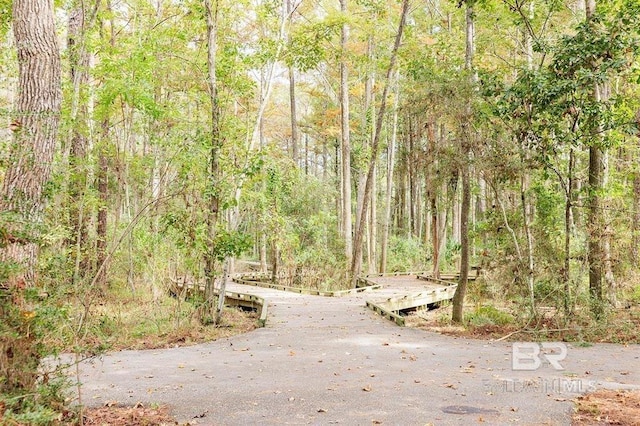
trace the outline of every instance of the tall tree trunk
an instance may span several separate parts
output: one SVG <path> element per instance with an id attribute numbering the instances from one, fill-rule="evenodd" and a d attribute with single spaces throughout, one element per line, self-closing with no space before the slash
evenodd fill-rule
<path id="1" fill-rule="evenodd" d="M 636 161 L 636 165 L 633 176 L 633 207 L 632 230 L 631 260 L 636 265 L 640 260 L 640 182 L 640 137 L 638 137 L 635 151 Z M 636 113 L 635 120 L 636 118 L 636 126 L 640 129 L 640 108 Z"/>
<path id="2" fill-rule="evenodd" d="M 336 178 L 335 184 L 337 185 L 336 191 L 339 195 L 336 199 L 335 207 L 336 207 L 337 226 L 339 234 L 345 238 L 344 225 L 344 213 L 345 209 L 344 206 L 345 202 L 344 189 L 344 178 L 342 170 L 341 142 L 337 139 L 334 145 L 334 155 L 335 161 L 333 165 Z"/>
<path id="3" fill-rule="evenodd" d="M 278 244 L 277 239 L 274 239 L 272 247 L 272 261 L 271 282 L 277 285 L 278 281 L 279 267 L 279 262 L 280 252 Z"/>
<path id="4" fill-rule="evenodd" d="M 295 165 L 299 165 L 299 141 L 297 117 L 296 92 L 295 83 L 296 85 L 295 71 L 292 65 L 288 67 L 289 83 L 290 110 L 291 116 L 290 120 L 291 122 L 291 132 L 292 154 L 292 159 Z M 288 15 L 290 18 L 293 11 L 293 0 L 286 0 L 287 10 Z M 287 33 L 287 38 L 290 39 L 290 32 Z"/>
<path id="5" fill-rule="evenodd" d="M 329 158 L 328 145 L 326 140 L 323 140 L 322 145 L 322 156 L 321 154 L 322 161 L 322 171 L 321 175 L 322 177 L 322 181 L 325 182 L 327 181 L 329 164 Z"/>
<path id="6" fill-rule="evenodd" d="M 354 229 L 356 230 L 360 229 L 360 222 L 364 216 L 362 212 L 363 212 L 365 192 L 366 182 L 366 175 L 363 170 L 355 170 L 354 177 L 356 180 L 356 201 L 355 222 Z M 362 265 L 363 257 L 363 250 L 359 250 L 358 253 L 359 258 L 354 261 Z M 366 227 L 366 219 L 364 225 L 362 226 Z M 354 256 L 356 251 L 354 248 Z"/>
<path id="7" fill-rule="evenodd" d="M 367 43 L 367 58 L 369 65 L 365 85 L 365 95 L 362 119 L 362 125 L 363 141 L 367 140 L 373 141 L 375 137 L 375 125 L 370 125 L 368 117 L 375 115 L 375 102 L 374 95 L 375 75 L 370 64 L 373 63 L 374 45 L 374 39 L 372 35 L 369 35 Z M 368 273 L 374 273 L 376 266 L 376 223 L 375 219 L 377 215 L 376 194 L 375 184 L 376 182 L 376 171 L 374 171 L 374 186 L 371 196 L 374 198 L 370 201 L 370 211 L 367 215 L 369 220 L 366 225 L 367 233 L 366 232 L 367 261 Z M 359 229 L 358 218 L 366 216 L 362 212 L 358 211 L 356 218 L 356 229 Z M 361 200 L 359 189 L 358 199 Z M 364 184 L 364 178 L 360 181 Z M 369 132 L 370 137 L 366 138 Z"/>
<path id="8" fill-rule="evenodd" d="M 267 265 L 267 239 L 266 234 L 262 225 L 261 227 L 259 241 L 259 252 L 260 272 L 265 273 L 268 271 Z"/>
<path id="9" fill-rule="evenodd" d="M 596 146 L 589 147 L 589 190 L 590 188 L 588 207 L 589 226 L 588 243 L 589 279 L 589 288 L 592 301 L 592 312 L 597 317 L 601 316 L 603 308 L 603 261 L 602 238 L 604 224 L 602 218 L 600 189 L 602 188 L 602 168 L 603 154 L 602 149 Z"/>
<path id="10" fill-rule="evenodd" d="M 387 97 L 391 80 L 391 75 L 394 69 L 405 25 L 409 7 L 409 0 L 403 0 L 402 10 L 399 25 L 391 55 L 389 65 L 386 72 L 383 92 L 381 100 L 381 104 L 377 114 L 375 130 L 375 136 L 372 144 L 368 172 L 365 187 L 365 192 L 359 229 L 356 230 L 354 241 L 354 254 L 352 262 L 351 273 L 352 285 L 354 288 L 357 282 L 357 277 L 361 271 L 363 265 L 358 260 L 362 252 L 362 242 L 364 234 L 364 224 L 368 207 L 368 202 L 371 197 L 371 193 L 373 185 L 374 172 L 378 154 L 380 136 L 382 128 L 382 124 L 386 111 L 386 107 Z"/>
<path id="11" fill-rule="evenodd" d="M 377 223 L 377 174 L 374 170 L 374 182 L 372 192 L 371 194 L 372 198 L 370 206 L 370 217 L 368 249 L 368 273 L 375 273 L 376 268 L 377 252 Z"/>
<path id="12" fill-rule="evenodd" d="M 218 192 L 219 178 L 219 153 L 222 143 L 222 138 L 220 132 L 220 112 L 216 71 L 218 42 L 217 38 L 218 26 L 218 1 L 204 0 L 207 30 L 207 50 L 208 82 L 210 104 L 211 136 L 211 142 L 209 163 L 209 195 L 207 215 L 208 237 L 209 241 L 205 258 L 205 295 L 209 312 L 205 312 L 205 321 L 212 317 L 216 322 L 220 320 L 221 314 L 221 307 L 224 303 L 226 279 L 221 280 L 221 287 L 218 292 L 218 298 L 223 300 L 216 307 L 214 303 L 215 293 L 215 276 L 216 256 L 214 243 L 217 235 L 217 228 L 219 217 L 219 206 L 220 202 Z"/>
<path id="13" fill-rule="evenodd" d="M 632 231 L 631 259 L 634 265 L 640 261 L 639 251 L 640 245 L 640 172 L 636 171 L 633 178 L 633 208 Z"/>
<path id="14" fill-rule="evenodd" d="M 350 126 L 349 117 L 350 113 L 349 102 L 348 71 L 346 53 L 347 55 L 347 45 L 349 34 L 349 28 L 348 23 L 344 22 L 341 29 L 341 45 L 342 55 L 340 65 L 340 94 L 341 116 L 341 137 L 342 191 L 342 224 L 343 236 L 345 243 L 345 257 L 349 266 L 352 262 L 353 249 L 352 230 L 352 219 L 351 206 L 352 202 L 351 189 L 351 159 Z M 347 6 L 347 0 L 340 0 L 341 11 L 346 18 L 348 9 Z"/>
<path id="15" fill-rule="evenodd" d="M 530 183 L 530 174 L 527 166 L 529 158 L 525 142 L 523 139 L 520 147 L 522 166 L 522 171 L 520 193 L 524 229 L 527 243 L 527 286 L 529 294 L 529 300 L 532 318 L 536 316 L 535 299 L 534 287 L 535 279 L 534 273 L 535 271 L 533 234 L 531 229 L 532 215 L 532 206 L 527 195 L 529 191 Z M 533 46 L 532 35 L 527 28 L 524 32 L 525 40 L 527 68 L 530 70 L 534 70 L 533 57 Z M 534 1 L 529 2 L 529 20 L 533 20 L 534 16 Z"/>
<path id="16" fill-rule="evenodd" d="M 98 274 L 95 281 L 98 288 L 102 292 L 106 291 L 106 279 L 108 271 L 107 262 L 107 221 L 108 199 L 109 195 L 108 186 L 108 158 L 107 145 L 109 140 L 110 130 L 109 118 L 104 118 L 101 125 L 102 139 L 98 151 L 97 188 L 100 202 L 98 208 L 98 214 L 96 228 L 96 270 Z"/>
<path id="17" fill-rule="evenodd" d="M 108 271 L 108 259 L 106 247 L 107 229 L 108 178 L 108 159 L 107 146 L 109 139 L 110 127 L 109 112 L 102 118 L 101 127 L 101 140 L 98 147 L 98 169 L 96 174 L 98 195 L 99 201 L 96 228 L 96 253 L 95 257 L 96 263 L 95 267 L 96 275 L 93 281 L 100 291 L 104 291 L 106 286 L 106 278 Z M 115 31 L 113 17 L 110 20 L 108 41 L 112 49 L 115 45 Z M 106 4 L 106 8 L 109 13 L 111 12 L 111 2 L 107 0 Z M 119 213 L 119 208 L 116 208 L 116 218 Z"/>
<path id="18" fill-rule="evenodd" d="M 438 279 L 440 275 L 440 247 L 439 216 L 437 206 L 437 198 L 435 189 L 431 189 L 429 200 L 430 204 L 431 220 L 431 233 L 432 248 L 433 276 Z"/>
<path id="19" fill-rule="evenodd" d="M 461 243 L 461 210 L 460 195 L 457 189 L 457 185 L 452 195 L 451 215 L 452 221 L 452 232 L 451 239 L 454 243 L 459 244 Z"/>
<path id="20" fill-rule="evenodd" d="M 410 236 L 412 238 L 417 236 L 418 222 L 419 219 L 417 214 L 418 210 L 417 207 L 418 199 L 417 195 L 418 189 L 417 155 L 416 154 L 417 133 L 415 129 L 416 125 L 413 120 L 408 120 L 408 143 L 409 141 L 408 159 L 407 166 L 408 164 L 409 195 L 409 206 Z"/>
<path id="21" fill-rule="evenodd" d="M 571 231 L 572 225 L 571 220 L 572 212 L 573 196 L 574 178 L 573 176 L 575 164 L 575 154 L 572 147 L 569 153 L 568 173 L 565 191 L 565 217 L 564 230 L 565 234 L 564 245 L 564 262 L 562 274 L 562 279 L 564 283 L 564 288 L 563 303 L 565 320 L 571 315 L 572 306 L 571 305 L 571 281 L 570 258 L 571 252 L 570 248 L 571 240 Z"/>
<path id="22" fill-rule="evenodd" d="M 0 262 L 16 264 L 21 268 L 5 282 L 0 282 L 0 288 L 10 291 L 13 304 L 23 313 L 31 309 L 24 303 L 24 289 L 36 283 L 36 267 L 38 255 L 38 244 L 46 199 L 44 189 L 50 178 L 55 150 L 61 107 L 61 71 L 59 50 L 54 22 L 53 0 L 13 0 L 12 22 L 18 61 L 18 99 L 11 127 L 13 131 L 9 160 L 0 192 L 0 226 L 4 229 L 0 246 Z M 0 341 L 0 393 L 20 390 L 22 395 L 32 390 L 36 380 L 40 355 L 33 345 L 33 335 L 27 330 L 17 329 L 14 336 Z M 0 300 L 0 316 L 4 322 L 8 313 L 4 312 L 5 300 Z"/>
<path id="23" fill-rule="evenodd" d="M 217 305 L 215 315 L 214 324 L 220 324 L 225 301 L 224 292 L 230 277 L 231 269 L 231 265 L 233 264 L 232 259 L 225 259 L 223 269 L 223 273 L 221 281 L 220 289 L 220 293 L 217 301 Z"/>
<path id="24" fill-rule="evenodd" d="M 472 117 L 471 102 L 470 98 L 462 126 L 462 161 L 461 165 L 462 189 L 462 203 L 460 215 L 460 239 L 461 249 L 460 272 L 458 286 L 454 295 L 453 302 L 452 321 L 459 323 L 463 322 L 463 308 L 468 284 L 469 262 L 469 229 L 468 225 L 471 203 L 470 178 L 470 159 L 472 140 L 470 121 Z M 474 40 L 475 35 L 474 20 L 474 8 L 472 2 L 466 1 L 466 44 L 465 67 L 470 74 L 471 85 L 475 84 L 475 79 L 472 74 L 473 68 L 473 60 L 475 47 Z M 472 92 L 469 97 L 473 96 Z"/>
<path id="25" fill-rule="evenodd" d="M 527 274 L 527 287 L 529 295 L 529 303 L 532 317 L 536 316 L 534 284 L 534 269 L 535 265 L 534 261 L 533 242 L 533 237 L 531 227 L 530 211 L 527 193 L 529 185 L 529 176 L 527 171 L 525 170 L 520 180 L 520 194 L 523 219 L 523 225 L 525 233 L 527 245 L 527 262 L 526 266 Z"/>
<path id="26" fill-rule="evenodd" d="M 87 152 L 88 114 L 86 98 L 88 78 L 89 54 L 86 48 L 86 33 L 93 26 L 97 13 L 99 2 L 96 2 L 88 17 L 84 4 L 75 4 L 69 14 L 68 21 L 68 33 L 67 42 L 69 54 L 69 75 L 73 89 L 71 99 L 70 119 L 72 123 L 72 128 L 70 132 L 70 142 L 67 146 L 69 162 L 68 194 L 71 203 L 69 217 L 72 234 L 67 243 L 74 253 L 74 268 L 71 279 L 72 283 L 76 282 L 83 276 L 89 273 L 90 265 L 88 253 L 88 210 L 85 206 L 85 192 L 87 188 Z"/>
<path id="27" fill-rule="evenodd" d="M 380 266 L 379 271 L 384 274 L 386 271 L 388 244 L 390 230 L 392 218 L 392 207 L 391 203 L 392 199 L 393 183 L 396 144 L 397 138 L 398 118 L 399 96 L 399 72 L 396 72 L 395 84 L 395 92 L 393 113 L 392 120 L 392 131 L 387 151 L 387 171 L 385 197 L 385 209 L 384 218 L 381 241 Z"/>
<path id="28" fill-rule="evenodd" d="M 310 171 L 310 161 L 311 162 L 310 158 L 309 145 L 309 135 L 304 132 L 304 162 L 303 160 L 305 175 L 309 175 Z M 314 161 L 311 165 L 313 166 L 317 166 L 318 162 L 317 157 L 314 152 Z M 317 176 L 317 168 L 318 167 L 313 167 L 313 174 Z"/>
<path id="29" fill-rule="evenodd" d="M 406 203 L 406 187 L 407 189 L 406 181 L 407 167 L 406 163 L 407 159 L 406 153 L 398 159 L 396 178 L 397 177 L 396 191 L 394 205 L 397 206 L 395 218 L 395 226 L 400 234 L 404 234 L 408 227 L 407 224 Z M 406 138 L 403 133 L 403 136 L 400 141 L 400 144 L 404 146 Z M 402 148 L 397 151 L 402 151 Z"/>
<path id="30" fill-rule="evenodd" d="M 427 162 L 425 168 L 425 204 L 427 204 L 428 215 L 426 215 L 427 227 L 430 231 L 425 236 L 431 244 L 432 252 L 432 272 L 434 277 L 439 278 L 440 251 L 437 200 L 437 192 L 435 180 L 436 155 L 437 123 L 431 120 L 427 121 Z"/>
<path id="31" fill-rule="evenodd" d="M 267 247 L 268 243 L 267 228 L 266 224 L 267 210 L 265 206 L 262 206 L 260 213 L 261 217 L 259 225 L 259 252 L 260 272 L 267 273 L 268 269 L 268 252 Z M 259 117 L 258 130 L 259 133 L 258 137 L 261 149 L 266 146 L 266 142 L 264 121 L 264 117 Z M 266 74 L 263 66 L 260 71 L 260 99 L 263 99 L 266 93 Z M 261 180 L 261 184 L 262 192 L 265 193 L 266 189 L 266 178 L 263 176 Z"/>
<path id="32" fill-rule="evenodd" d="M 290 102 L 291 124 L 291 133 L 292 155 L 292 159 L 295 165 L 299 167 L 299 140 L 297 120 L 296 103 L 295 77 L 295 73 L 294 69 L 291 65 L 288 69 L 289 75 L 289 88 Z"/>
<path id="33" fill-rule="evenodd" d="M 453 300 L 453 308 L 452 321 L 460 323 L 463 321 L 463 317 L 464 297 L 465 299 L 468 284 L 469 264 L 469 216 L 471 203 L 469 154 L 470 155 L 469 141 L 463 143 L 464 155 L 461 174 L 462 180 L 462 198 L 460 220 L 460 243 L 461 247 L 460 274 L 457 288 Z M 464 139 L 469 139 L 470 135 L 463 135 Z"/>
<path id="34" fill-rule="evenodd" d="M 604 187 L 604 168 L 605 154 L 603 149 L 597 142 L 601 136 L 601 131 L 597 130 L 597 134 L 592 137 L 596 140 L 590 141 L 589 156 L 588 181 L 589 185 L 588 208 L 589 229 L 588 236 L 589 288 L 592 312 L 596 318 L 600 318 L 604 310 L 604 294 L 603 290 L 604 268 L 604 252 L 603 243 L 605 223 L 603 215 L 601 191 Z M 596 0 L 585 0 L 586 18 L 589 23 L 592 19 L 596 10 Z M 601 85 L 596 82 L 593 92 L 595 102 L 601 102 Z"/>

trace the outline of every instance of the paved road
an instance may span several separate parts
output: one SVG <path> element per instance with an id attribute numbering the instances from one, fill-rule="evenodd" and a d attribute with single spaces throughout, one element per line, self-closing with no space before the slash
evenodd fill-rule
<path id="1" fill-rule="evenodd" d="M 364 308 L 364 299 L 375 297 L 375 292 L 340 298 L 307 296 L 233 284 L 229 290 L 259 294 L 270 301 L 267 327 L 246 334 L 195 346 L 162 350 L 116 352 L 81 366 L 84 404 L 99 405 L 111 400 L 130 405 L 138 402 L 168 404 L 179 421 L 202 425 L 296 425 L 309 424 L 372 425 L 465 425 L 476 424 L 501 425 L 566 425 L 570 423 L 571 401 L 577 394 L 596 387 L 619 388 L 640 388 L 640 346 L 597 345 L 586 348 L 569 346 L 566 358 L 560 362 L 565 370 L 556 370 L 546 362 L 536 371 L 513 371 L 511 362 L 512 344 L 455 338 L 397 326 Z"/>

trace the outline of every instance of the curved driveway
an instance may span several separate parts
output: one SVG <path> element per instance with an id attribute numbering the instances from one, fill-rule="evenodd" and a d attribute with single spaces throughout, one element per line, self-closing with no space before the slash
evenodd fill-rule
<path id="1" fill-rule="evenodd" d="M 545 362 L 535 371 L 512 371 L 512 344 L 449 337 L 414 329 L 399 327 L 364 308 L 364 300 L 375 295 L 371 292 L 342 298 L 324 298 L 232 284 L 228 290 L 257 294 L 270 300 L 267 327 L 246 334 L 195 346 L 161 350 L 115 352 L 81 366 L 83 403 L 97 406 L 113 400 L 121 403 L 168 404 L 179 421 L 202 425 L 279 425 L 283 424 L 352 425 L 466 425 L 475 424 L 504 425 L 569 425 L 573 396 L 596 387 L 621 388 L 640 388 L 640 346 L 597 345 L 586 348 L 569 346 L 566 358 L 560 362 L 565 370 L 557 370 Z"/>

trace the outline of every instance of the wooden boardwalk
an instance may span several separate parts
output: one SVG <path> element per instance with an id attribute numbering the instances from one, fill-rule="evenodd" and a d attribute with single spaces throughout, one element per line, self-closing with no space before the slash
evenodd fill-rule
<path id="1" fill-rule="evenodd" d="M 422 309 L 426 309 L 433 305 L 453 298 L 457 287 L 458 275 L 454 273 L 442 273 L 438 279 L 427 272 L 416 272 L 362 275 L 359 279 L 357 287 L 349 290 L 325 291 L 287 286 L 271 283 L 269 274 L 255 272 L 235 275 L 232 280 L 236 283 L 295 293 L 329 297 L 338 297 L 366 293 L 365 300 L 366 306 L 377 313 L 401 326 L 405 325 L 405 315 L 409 312 Z M 242 293 L 226 291 L 227 304 L 256 309 L 260 315 L 260 325 L 265 327 L 268 301 L 250 293 Z M 194 293 L 204 293 L 204 284 L 191 282 L 184 278 L 172 280 L 172 295 L 185 297 Z M 476 270 L 468 279 L 475 280 L 478 274 Z"/>
<path id="2" fill-rule="evenodd" d="M 400 326 L 405 326 L 404 312 L 420 309 L 425 309 L 431 305 L 444 301 L 452 299 L 457 287 L 457 282 L 453 280 L 435 279 L 427 273 L 412 273 L 378 274 L 363 276 L 360 280 L 360 285 L 368 285 L 377 287 L 376 291 L 369 293 L 365 304 L 371 309 Z"/>

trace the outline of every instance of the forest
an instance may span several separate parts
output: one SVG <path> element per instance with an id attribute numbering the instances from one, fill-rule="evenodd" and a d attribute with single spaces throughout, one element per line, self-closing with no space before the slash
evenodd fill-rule
<path id="1" fill-rule="evenodd" d="M 17 411 L 54 403 L 55 385 L 43 397 L 37 370 L 42 358 L 61 351 L 94 353 L 110 349 L 118 332 L 137 339 L 150 331 L 212 329 L 223 320 L 213 292 L 229 274 L 250 268 L 292 285 L 331 290 L 352 288 L 362 274 L 416 271 L 459 271 L 458 289 L 447 314 L 449 321 L 469 326 L 468 315 L 507 313 L 517 327 L 576 328 L 581 338 L 636 341 L 640 317 L 640 85 L 640 1 L 631 0 L 0 0 L 0 192 L 0 403 Z M 171 286 L 179 278 L 205 287 L 203 301 L 181 301 L 170 297 Z M 469 270 L 480 270 L 480 280 L 468 281 Z"/>

